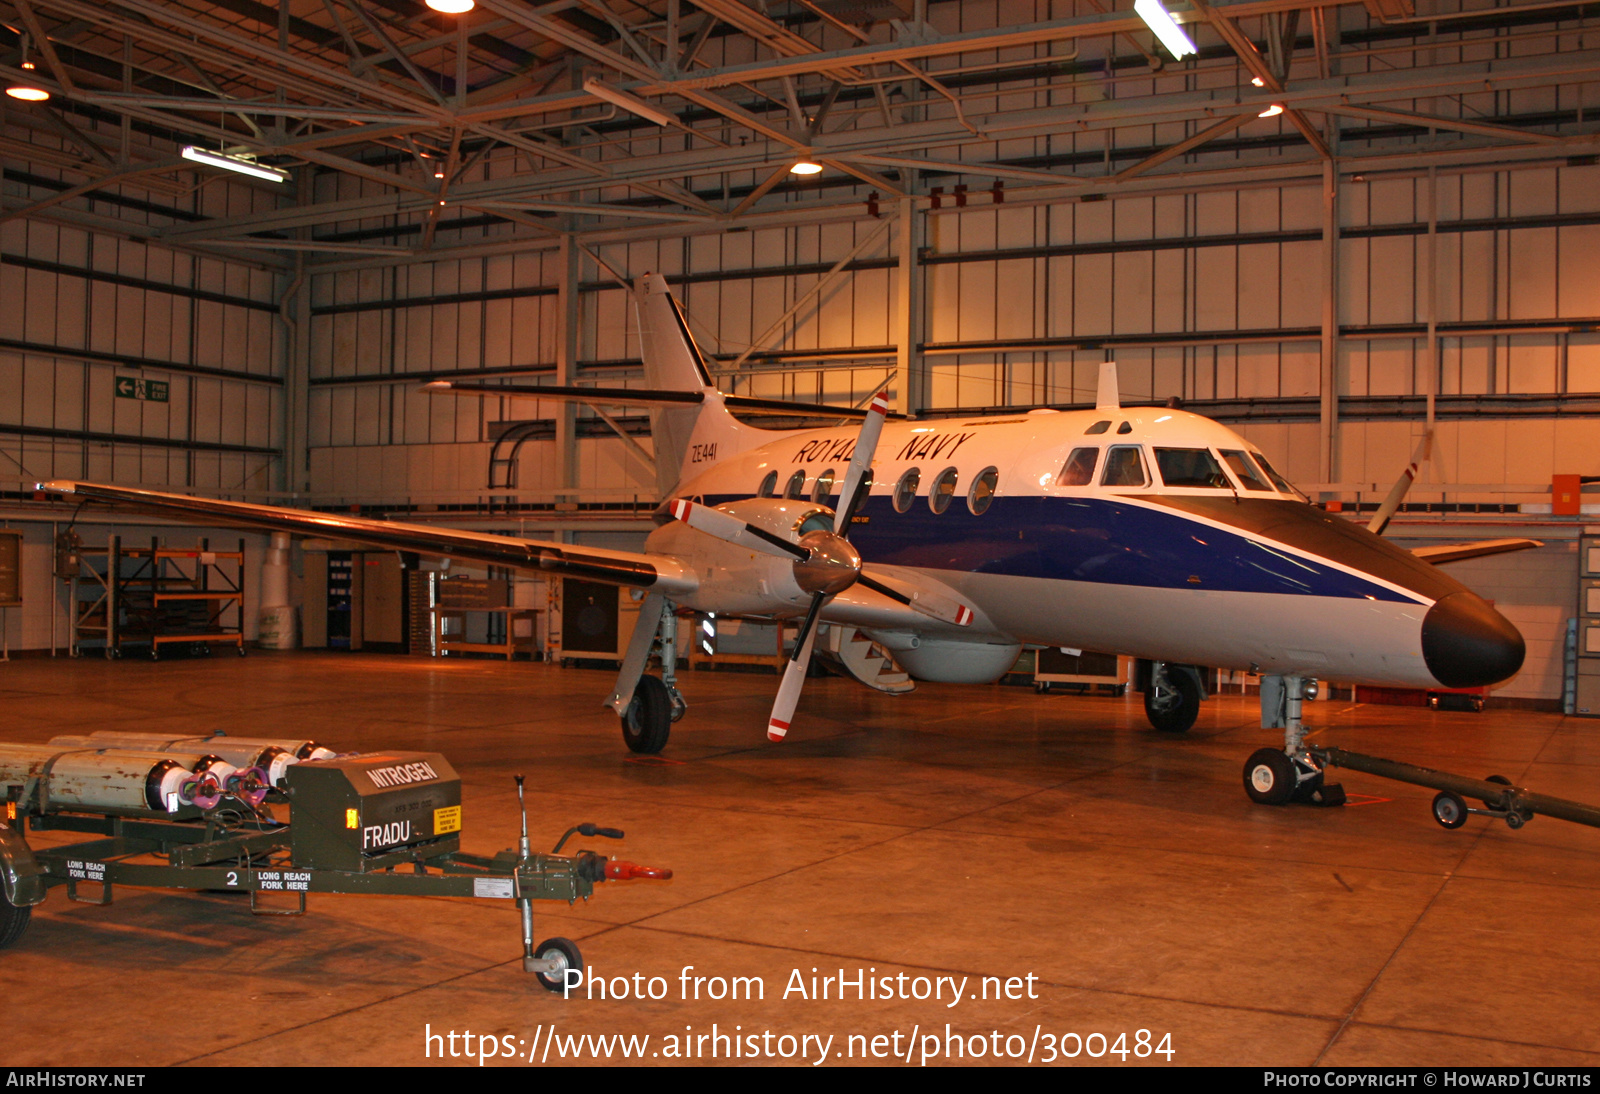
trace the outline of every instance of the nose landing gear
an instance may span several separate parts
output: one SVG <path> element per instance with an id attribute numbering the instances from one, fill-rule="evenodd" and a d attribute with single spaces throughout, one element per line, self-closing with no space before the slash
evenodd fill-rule
<path id="1" fill-rule="evenodd" d="M 1305 728 L 1302 719 L 1302 701 L 1316 696 L 1316 681 L 1301 676 L 1262 676 L 1261 681 L 1261 724 L 1264 729 L 1283 728 L 1285 744 L 1282 750 L 1263 748 L 1252 754 L 1243 767 L 1244 790 L 1254 803 L 1275 805 L 1298 802 L 1327 806 L 1342 806 L 1346 800 L 1342 785 L 1325 783 L 1323 762 L 1304 745 Z"/>

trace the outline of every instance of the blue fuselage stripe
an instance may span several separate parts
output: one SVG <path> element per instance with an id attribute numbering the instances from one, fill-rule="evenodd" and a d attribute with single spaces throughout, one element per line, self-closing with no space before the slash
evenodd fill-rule
<path id="1" fill-rule="evenodd" d="M 896 513 L 888 496 L 872 496 L 863 507 L 849 537 L 865 562 L 940 570 L 1157 588 L 1301 595 L 1415 603 L 1426 599 L 1275 547 L 1256 538 L 1195 521 L 1178 512 L 1153 509 L 1112 497 L 997 497 L 982 516 L 972 514 L 961 497 L 953 498 L 947 512 L 935 515 L 920 496 L 907 513 Z M 735 498 L 707 498 L 716 505 Z"/>

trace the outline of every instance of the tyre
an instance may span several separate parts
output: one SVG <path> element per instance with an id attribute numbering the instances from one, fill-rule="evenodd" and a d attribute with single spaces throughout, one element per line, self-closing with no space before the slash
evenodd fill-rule
<path id="1" fill-rule="evenodd" d="M 1154 729 L 1164 733 L 1179 734 L 1187 732 L 1197 720 L 1201 699 L 1198 682 L 1192 674 L 1172 665 L 1166 674 L 1167 686 L 1158 690 L 1153 684 L 1144 692 L 1144 704 L 1148 720 Z"/>
<path id="2" fill-rule="evenodd" d="M 1449 791 L 1442 791 L 1434 797 L 1431 808 L 1434 818 L 1442 827 L 1453 830 L 1463 826 L 1469 814 L 1467 806 L 1461 797 Z"/>
<path id="3" fill-rule="evenodd" d="M 584 969 L 581 953 L 576 945 L 566 938 L 557 937 L 549 939 L 539 944 L 535 950 L 535 956 L 540 959 L 558 958 L 559 966 L 554 972 L 548 973 L 540 972 L 535 974 L 541 985 L 552 992 L 563 992 L 566 988 L 566 974 L 568 970 L 575 969 L 581 973 Z"/>
<path id="4" fill-rule="evenodd" d="M 0 950 L 8 947 L 18 941 L 24 933 L 30 920 L 32 907 L 15 907 L 0 893 Z"/>
<path id="5" fill-rule="evenodd" d="M 635 753 L 653 755 L 661 752 L 668 742 L 672 720 L 672 702 L 667 688 L 660 678 L 644 674 L 637 683 L 633 699 L 621 719 L 622 736 L 629 750 Z"/>
<path id="6" fill-rule="evenodd" d="M 1510 779 L 1504 776 L 1495 774 L 1486 777 L 1485 781 L 1508 787 L 1513 785 Z M 1496 803 L 1484 798 L 1483 803 L 1486 808 L 1493 809 L 1499 808 Z"/>
<path id="7" fill-rule="evenodd" d="M 1297 782 L 1293 763 L 1285 753 L 1278 749 L 1263 748 L 1252 754 L 1244 765 L 1243 779 L 1246 792 L 1252 801 L 1261 804 L 1282 804 L 1288 802 L 1295 792 Z"/>

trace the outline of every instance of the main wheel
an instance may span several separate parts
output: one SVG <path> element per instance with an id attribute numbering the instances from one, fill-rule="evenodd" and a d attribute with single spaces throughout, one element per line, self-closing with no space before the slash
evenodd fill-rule
<path id="1" fill-rule="evenodd" d="M 32 907 L 15 907 L 0 893 L 0 950 L 8 947 L 20 939 L 27 927 L 30 920 Z"/>
<path id="2" fill-rule="evenodd" d="M 1453 830 L 1463 826 L 1469 814 L 1467 806 L 1461 797 L 1449 791 L 1442 791 L 1434 797 L 1431 808 L 1434 818 L 1442 827 Z"/>
<path id="3" fill-rule="evenodd" d="M 1262 748 L 1252 754 L 1244 765 L 1243 779 L 1246 792 L 1252 801 L 1262 804 L 1282 804 L 1288 802 L 1295 792 L 1297 781 L 1293 763 L 1283 751 L 1271 748 Z"/>
<path id="4" fill-rule="evenodd" d="M 559 966 L 551 973 L 540 972 L 535 974 L 541 985 L 552 992 L 565 991 L 567 984 L 567 971 L 574 969 L 583 972 L 584 966 L 581 954 L 577 946 L 567 938 L 555 937 L 540 943 L 535 950 L 535 956 L 540 959 L 556 958 Z"/>
<path id="5" fill-rule="evenodd" d="M 1167 686 L 1158 689 L 1154 684 L 1144 693 L 1144 704 L 1148 720 L 1153 728 L 1161 732 L 1176 734 L 1187 732 L 1197 720 L 1201 699 L 1198 683 L 1190 673 L 1169 670 L 1166 674 Z"/>
<path id="6" fill-rule="evenodd" d="M 637 683 L 633 699 L 621 719 L 622 736 L 630 751 L 642 754 L 659 754 L 668 742 L 672 720 L 672 702 L 667 688 L 660 678 L 644 674 Z"/>

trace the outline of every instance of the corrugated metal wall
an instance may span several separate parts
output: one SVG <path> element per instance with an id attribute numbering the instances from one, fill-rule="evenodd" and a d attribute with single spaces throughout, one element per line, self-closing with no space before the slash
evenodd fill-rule
<path id="1" fill-rule="evenodd" d="M 4 479 L 77 477 L 224 491 L 267 490 L 282 439 L 284 331 L 277 317 L 277 276 L 264 268 L 176 251 L 127 237 L 36 220 L 11 219 L 0 224 L 0 445 Z M 192 193 L 149 192 L 130 184 L 114 189 L 120 202 L 94 202 L 95 214 L 141 227 L 273 208 L 274 195 L 219 179 Z M 117 396 L 118 377 L 168 383 L 167 402 Z"/>

